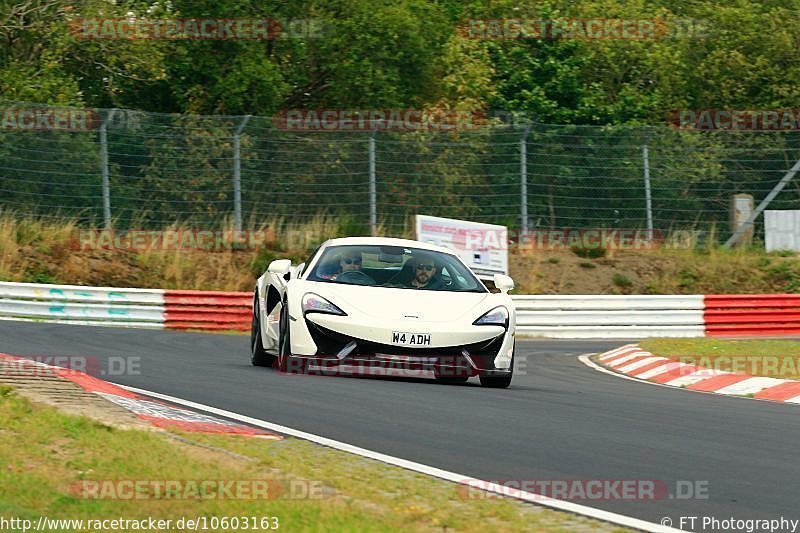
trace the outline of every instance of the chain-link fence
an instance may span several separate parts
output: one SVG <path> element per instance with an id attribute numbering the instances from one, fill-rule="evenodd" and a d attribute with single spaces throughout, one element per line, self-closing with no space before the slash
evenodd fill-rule
<path id="1" fill-rule="evenodd" d="M 731 196 L 749 192 L 760 203 L 800 158 L 800 132 L 693 132 L 664 127 L 608 127 L 561 125 L 501 125 L 460 132 L 357 132 L 337 131 L 291 132 L 278 129 L 270 117 L 164 115 L 126 110 L 98 110 L 92 125 L 75 131 L 31 127 L 29 132 L 4 124 L 0 135 L 0 207 L 22 215 L 77 219 L 82 226 L 155 229 L 177 223 L 216 230 L 222 223 L 254 227 L 268 220 L 300 221 L 321 213 L 340 216 L 352 234 L 408 235 L 412 216 L 418 213 L 509 225 L 513 229 L 576 228 L 647 228 L 650 223 L 656 230 L 692 229 L 715 234 L 723 241 L 730 232 Z M 791 182 L 770 205 L 770 209 L 800 209 L 800 180 Z"/>

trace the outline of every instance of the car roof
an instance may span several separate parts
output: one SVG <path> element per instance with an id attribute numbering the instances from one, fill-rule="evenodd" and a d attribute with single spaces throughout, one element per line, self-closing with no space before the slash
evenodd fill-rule
<path id="1" fill-rule="evenodd" d="M 322 247 L 325 248 L 333 246 L 356 245 L 389 246 L 397 246 L 415 248 L 446 253 L 450 255 L 454 255 L 452 251 L 446 248 L 436 245 L 415 240 L 407 239 L 383 237 L 345 237 L 339 238 L 331 239 L 323 243 Z"/>

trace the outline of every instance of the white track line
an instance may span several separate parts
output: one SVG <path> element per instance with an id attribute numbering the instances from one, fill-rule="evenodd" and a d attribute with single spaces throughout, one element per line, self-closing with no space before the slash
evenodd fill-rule
<path id="1" fill-rule="evenodd" d="M 480 488 L 495 493 L 558 510 L 581 515 L 631 528 L 649 532 L 676 532 L 681 530 L 668 527 L 655 523 L 570 502 L 551 498 L 527 491 L 513 490 L 493 483 L 384 454 L 299 430 L 206 405 L 167 395 L 133 387 L 117 384 L 127 390 L 204 411 L 283 434 L 309 441 L 343 451 L 463 485 Z"/>

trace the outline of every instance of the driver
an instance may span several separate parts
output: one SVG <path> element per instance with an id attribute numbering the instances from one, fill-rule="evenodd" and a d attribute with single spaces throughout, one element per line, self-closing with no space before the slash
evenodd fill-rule
<path id="1" fill-rule="evenodd" d="M 343 253 L 339 260 L 339 272 L 333 275 L 331 279 L 335 280 L 337 276 L 345 272 L 352 271 L 360 271 L 362 266 L 362 258 L 360 252 L 347 252 Z"/>
<path id="2" fill-rule="evenodd" d="M 418 254 L 411 260 L 413 265 L 412 279 L 409 284 L 411 288 L 422 289 L 441 289 L 443 285 L 439 272 L 439 268 L 432 255 L 424 254 Z"/>

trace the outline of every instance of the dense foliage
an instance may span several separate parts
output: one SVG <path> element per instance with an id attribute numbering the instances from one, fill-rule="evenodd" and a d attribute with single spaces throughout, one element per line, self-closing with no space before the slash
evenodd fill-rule
<path id="1" fill-rule="evenodd" d="M 320 211 L 346 213 L 362 223 L 369 218 L 367 133 L 297 135 L 274 130 L 270 118 L 281 109 L 433 109 L 515 114 L 514 127 L 461 134 L 383 133 L 377 137 L 377 215 L 391 234 L 407 230 L 408 215 L 419 212 L 516 225 L 520 224 L 520 146 L 527 122 L 536 123 L 527 136 L 528 215 L 530 227 L 644 226 L 643 144 L 649 144 L 654 226 L 666 230 L 689 227 L 726 232 L 731 194 L 746 192 L 762 199 L 800 156 L 800 133 L 692 134 L 663 127 L 667 113 L 674 109 L 791 109 L 800 107 L 800 0 L 731 1 L 637 0 L 553 0 L 524 4 L 509 0 L 297 0 L 269 3 L 253 0 L 80 0 L 0 0 L 0 100 L 15 102 L 137 110 L 149 113 L 120 112 L 108 131 L 111 210 L 119 226 L 162 226 L 176 221 L 215 226 L 232 211 L 233 137 L 243 115 L 255 115 L 240 136 L 244 220 L 311 215 Z M 95 130 L 77 134 L 5 132 L 0 136 L 0 206 L 31 214 L 78 216 L 83 223 L 102 222 L 101 147 Z M 289 32 L 270 40 L 81 39 L 75 25 L 97 19 L 273 18 L 286 28 L 299 21 L 313 21 L 319 32 Z M 658 39 L 481 39 L 464 30 L 470 19 L 560 20 L 598 18 L 657 21 Z M 794 183 L 773 207 L 800 208 Z"/>
<path id="2" fill-rule="evenodd" d="M 556 0 L 523 3 L 509 0 L 341 0 L 268 3 L 255 0 L 179 0 L 131 1 L 3 0 L 0 4 L 0 93 L 7 100 L 125 108 L 177 113 L 270 115 L 281 108 L 412 108 L 429 107 L 499 109 L 523 112 L 538 122 L 584 124 L 663 123 L 665 113 L 674 108 L 792 108 L 798 105 L 800 72 L 799 0 L 732 1 Z M 284 21 L 313 19 L 325 23 L 321 36 L 256 41 L 128 40 L 83 40 L 70 33 L 70 24 L 82 18 L 127 16 L 157 18 L 273 18 Z M 667 30 L 659 39 L 631 40 L 520 39 L 514 40 L 471 39 L 457 28 L 463 21 L 474 18 L 513 18 L 593 18 L 658 19 Z"/>

